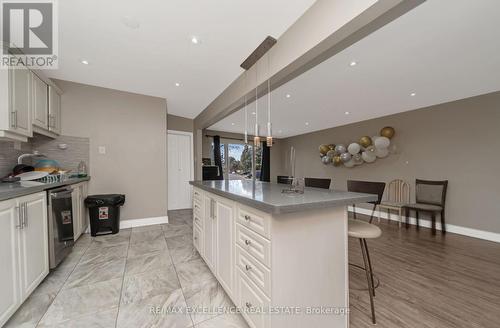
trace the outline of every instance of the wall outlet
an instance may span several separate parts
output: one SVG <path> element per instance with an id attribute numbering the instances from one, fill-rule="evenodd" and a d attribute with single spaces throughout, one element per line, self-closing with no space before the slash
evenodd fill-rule
<path id="1" fill-rule="evenodd" d="M 99 146 L 98 149 L 99 154 L 106 154 L 106 147 L 104 146 Z"/>

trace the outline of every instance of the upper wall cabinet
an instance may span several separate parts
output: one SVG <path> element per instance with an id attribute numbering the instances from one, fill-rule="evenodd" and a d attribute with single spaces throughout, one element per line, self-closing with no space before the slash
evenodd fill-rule
<path id="1" fill-rule="evenodd" d="M 32 122 L 33 126 L 47 130 L 49 129 L 48 97 L 48 85 L 43 81 L 35 74 L 31 72 L 32 80 Z"/>
<path id="2" fill-rule="evenodd" d="M 54 87 L 49 86 L 49 107 L 48 114 L 49 131 L 58 135 L 61 133 L 61 97 Z"/>
<path id="3" fill-rule="evenodd" d="M 39 73 L 35 73 L 26 68 L 17 68 L 15 69 L 0 69 L 0 139 L 6 139 L 27 142 L 29 137 L 32 137 L 34 132 L 46 135 L 55 138 L 61 133 L 61 98 L 59 89 L 43 78 Z"/>

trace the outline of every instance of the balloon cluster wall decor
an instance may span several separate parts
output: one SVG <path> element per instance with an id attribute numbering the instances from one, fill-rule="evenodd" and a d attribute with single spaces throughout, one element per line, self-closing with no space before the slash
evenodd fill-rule
<path id="1" fill-rule="evenodd" d="M 391 152 L 391 140 L 395 134 L 394 128 L 390 127 L 384 127 L 377 136 L 370 137 L 366 136 L 361 137 L 358 142 L 354 142 L 347 145 L 341 144 L 323 144 L 319 146 L 320 157 L 323 164 L 332 164 L 337 167 L 342 165 L 349 168 L 366 163 L 371 163 L 375 162 L 377 158 L 386 158 Z"/>

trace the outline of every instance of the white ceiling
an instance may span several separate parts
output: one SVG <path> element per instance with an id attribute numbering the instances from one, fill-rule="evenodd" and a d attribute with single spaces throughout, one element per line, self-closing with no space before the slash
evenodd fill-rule
<path id="1" fill-rule="evenodd" d="M 500 0 L 428 0 L 420 6 L 347 49 L 272 92 L 272 114 L 273 130 L 276 137 L 287 137 L 424 107 L 500 90 Z M 209 129 L 242 133 L 244 129 L 244 117 L 242 109 L 214 125 Z M 267 101 L 266 96 L 259 99 L 259 119 L 261 126 L 261 134 L 265 134 L 266 107 Z M 249 106 L 249 113 L 255 110 L 255 103 Z M 357 66 L 349 67 L 351 61 L 357 61 Z M 255 118 L 250 114 L 253 121 L 248 126 L 253 126 Z"/>
<path id="2" fill-rule="evenodd" d="M 240 63 L 269 35 L 277 38 L 313 4 L 315 0 L 251 0 L 218 0 L 214 1 L 200 0 L 65 0 L 59 2 L 59 70 L 47 71 L 49 77 L 142 94 L 167 98 L 169 113 L 193 119 L 241 73 Z M 191 44 L 192 35 L 201 40 L 198 45 Z M 87 60 L 89 65 L 80 64 L 82 60 Z M 175 86 L 176 81 L 180 83 L 180 87 Z"/>

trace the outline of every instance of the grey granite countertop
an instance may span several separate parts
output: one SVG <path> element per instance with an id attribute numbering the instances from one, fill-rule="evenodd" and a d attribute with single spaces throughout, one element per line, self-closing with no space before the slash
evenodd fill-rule
<path id="1" fill-rule="evenodd" d="M 242 180 L 219 180 L 217 181 L 190 181 L 191 185 L 215 194 L 241 203 L 248 206 L 273 214 L 279 214 L 296 212 L 329 207 L 343 206 L 373 201 L 377 201 L 377 195 L 313 188 L 305 188 L 304 194 L 290 194 L 282 193 L 282 191 L 287 185 L 256 181 L 254 186 L 252 181 Z"/>
<path id="2" fill-rule="evenodd" d="M 86 177 L 84 178 L 71 178 L 64 181 L 52 183 L 47 183 L 32 181 L 25 181 L 10 183 L 0 183 L 0 201 L 18 197 L 31 194 L 50 189 L 58 187 L 63 186 L 74 184 L 81 182 L 90 180 L 90 177 Z"/>

